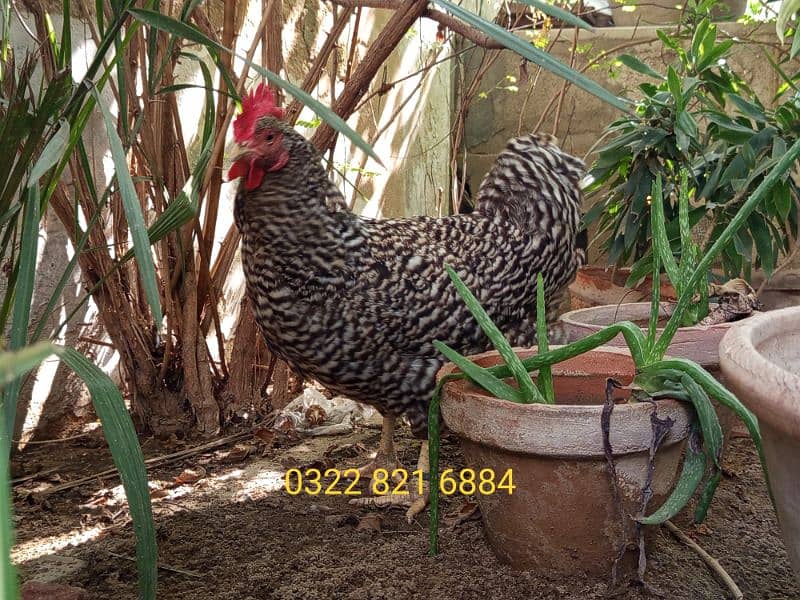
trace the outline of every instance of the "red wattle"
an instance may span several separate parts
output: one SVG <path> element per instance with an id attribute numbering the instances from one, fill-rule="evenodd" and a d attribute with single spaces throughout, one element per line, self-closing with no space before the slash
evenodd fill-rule
<path id="1" fill-rule="evenodd" d="M 234 162 L 230 169 L 228 173 L 228 181 L 233 181 L 233 180 L 246 175 L 249 169 L 249 162 L 247 158 L 240 158 Z"/>
<path id="2" fill-rule="evenodd" d="M 245 184 L 246 190 L 251 191 L 256 189 L 260 186 L 265 173 L 262 167 L 254 160 L 250 164 L 249 170 Z"/>

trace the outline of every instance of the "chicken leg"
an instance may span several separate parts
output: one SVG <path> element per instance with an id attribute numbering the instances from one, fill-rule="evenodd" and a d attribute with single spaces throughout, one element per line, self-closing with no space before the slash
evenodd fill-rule
<path id="1" fill-rule="evenodd" d="M 401 506 L 408 507 L 406 514 L 406 519 L 409 524 L 413 521 L 415 517 L 423 511 L 429 502 L 429 474 L 430 470 L 428 450 L 428 440 L 421 442 L 420 452 L 417 464 L 417 470 L 421 471 L 423 480 L 422 494 L 418 494 L 417 483 L 409 473 L 405 493 L 399 493 L 353 499 L 348 502 L 352 505 L 361 506 L 382 507 Z"/>
<path id="2" fill-rule="evenodd" d="M 384 469 L 391 475 L 394 470 L 403 469 L 403 465 L 398 461 L 393 442 L 393 438 L 396 416 L 387 414 L 383 417 L 380 444 L 375 456 L 370 462 L 357 469 L 359 477 L 372 478 L 375 470 Z"/>

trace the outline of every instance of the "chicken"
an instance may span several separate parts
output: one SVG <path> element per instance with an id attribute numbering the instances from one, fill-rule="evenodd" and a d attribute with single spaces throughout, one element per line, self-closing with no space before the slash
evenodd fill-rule
<path id="1" fill-rule="evenodd" d="M 444 362 L 431 343 L 438 339 L 466 355 L 486 350 L 490 344 L 445 274 L 444 264 L 452 266 L 515 346 L 535 345 L 536 274 L 542 272 L 549 306 L 554 307 L 582 261 L 578 239 L 581 201 L 579 181 L 584 174 L 583 162 L 562 152 L 550 136 L 533 134 L 511 139 L 482 183 L 476 198 L 476 211 L 466 215 L 370 220 L 349 212 L 340 192 L 329 178 L 314 147 L 286 123 L 270 89 L 262 84 L 243 101 L 241 113 L 234 123 L 234 138 L 243 150 L 230 168 L 229 179 L 242 178 L 235 201 L 235 221 L 242 235 L 242 256 L 248 294 L 268 348 L 304 377 L 315 379 L 337 393 L 375 407 L 385 418 L 379 453 L 366 470 L 398 466 L 391 440 L 395 419 L 405 414 L 416 437 L 426 438 L 427 407 L 435 386 L 435 375 Z M 412 497 L 409 520 L 425 506 L 425 499 Z M 427 444 L 423 442 L 418 468 L 427 469 Z"/>

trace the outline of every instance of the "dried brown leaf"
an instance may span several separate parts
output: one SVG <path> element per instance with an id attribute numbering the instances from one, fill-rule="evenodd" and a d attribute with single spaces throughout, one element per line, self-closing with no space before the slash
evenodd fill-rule
<path id="1" fill-rule="evenodd" d="M 205 468 L 201 467 L 195 467 L 197 468 L 186 469 L 174 479 L 175 483 L 179 485 L 191 484 L 195 483 L 206 476 L 207 472 Z"/>
<path id="2" fill-rule="evenodd" d="M 357 531 L 367 531 L 373 533 L 380 533 L 384 516 L 379 513 L 369 513 L 360 519 L 356 528 Z"/>
<path id="3" fill-rule="evenodd" d="M 481 516 L 480 510 L 478 505 L 476 502 L 466 501 L 460 505 L 457 509 L 445 515 L 444 520 L 446 525 L 453 527 L 469 521 L 479 520 Z"/>
<path id="4" fill-rule="evenodd" d="M 270 428 L 263 427 L 253 431 L 253 436 L 260 442 L 271 447 L 275 440 L 275 431 Z"/>

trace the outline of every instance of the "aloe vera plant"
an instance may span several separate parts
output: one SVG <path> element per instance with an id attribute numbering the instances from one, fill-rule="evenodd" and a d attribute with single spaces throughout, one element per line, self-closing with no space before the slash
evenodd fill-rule
<path id="1" fill-rule="evenodd" d="M 487 369 L 479 367 L 444 344 L 436 344 L 463 372 L 444 377 L 438 383 L 429 407 L 430 513 L 429 554 L 438 553 L 438 498 L 439 410 L 441 389 L 449 381 L 466 378 L 489 391 L 507 385 L 501 380 L 513 375 L 522 389 L 518 360 L 527 372 L 546 369 L 552 365 L 588 352 L 622 334 L 636 366 L 634 385 L 640 392 L 654 399 L 669 397 L 691 403 L 697 416 L 690 438 L 690 449 L 677 485 L 665 503 L 649 516 L 639 515 L 638 520 L 645 524 L 661 524 L 681 510 L 694 495 L 708 473 L 695 513 L 697 522 L 704 519 L 720 479 L 721 429 L 710 398 L 714 398 L 735 413 L 744 423 L 756 446 L 768 486 L 769 481 L 757 419 L 741 402 L 702 367 L 686 359 L 663 359 L 667 347 L 694 302 L 695 290 L 704 287 L 708 271 L 714 260 L 752 213 L 789 171 L 800 156 L 799 140 L 784 155 L 744 203 L 740 211 L 706 253 L 696 262 L 683 259 L 679 266 L 663 243 L 663 223 L 657 223 L 658 214 L 654 210 L 651 217 L 658 249 L 654 254 L 654 289 L 647 335 L 633 322 L 617 323 L 574 343 L 552 350 L 545 350 L 546 340 L 538 355 L 521 361 L 507 356 L 507 343 L 495 325 L 484 317 L 485 312 L 454 271 L 447 270 L 464 302 L 497 348 L 503 347 L 502 355 L 506 364 Z M 681 292 L 676 306 L 661 335 L 657 336 L 656 326 L 659 310 L 658 281 L 661 260 L 669 263 L 666 269 L 673 272 Z M 544 297 L 541 293 L 537 295 L 537 314 L 545 314 Z M 652 190 L 654 200 L 661 197 L 661 182 L 657 179 Z M 509 395 L 508 400 L 520 402 L 528 399 Z M 546 337 L 540 324 L 537 332 L 541 341 Z M 688 195 L 684 192 L 682 203 L 688 203 Z M 688 235 L 688 228 L 682 228 L 682 235 Z"/>

